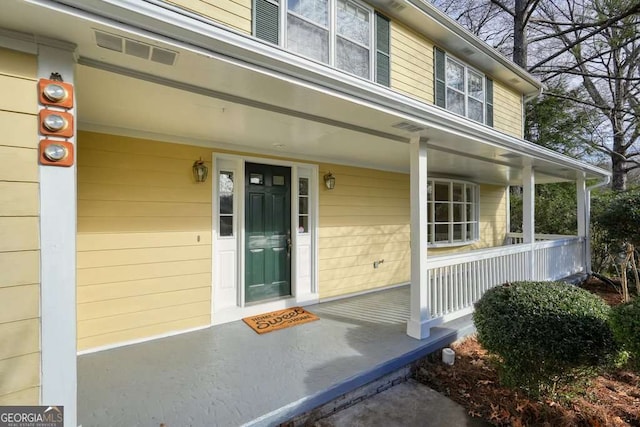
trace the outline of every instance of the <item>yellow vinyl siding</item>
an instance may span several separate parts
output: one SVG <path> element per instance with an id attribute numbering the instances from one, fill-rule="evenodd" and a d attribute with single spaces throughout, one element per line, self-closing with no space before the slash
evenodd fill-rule
<path id="1" fill-rule="evenodd" d="M 167 0 L 167 2 L 195 13 L 201 16 L 226 25 L 247 34 L 252 34 L 252 0 Z"/>
<path id="2" fill-rule="evenodd" d="M 82 350 L 129 341 L 210 324 L 212 270 L 211 199 L 213 175 L 203 184 L 192 183 L 191 166 L 196 158 L 211 159 L 212 149 L 80 131 L 78 138 L 78 255 L 78 348 Z M 409 178 L 407 174 L 330 164 L 319 164 L 319 292 L 322 299 L 408 282 L 410 274 Z M 432 251 L 438 253 L 462 251 L 501 244 L 506 232 L 505 196 L 503 187 L 480 185 L 481 241 L 473 245 Z M 324 187 L 322 177 L 329 169 L 337 177 L 336 189 L 329 191 Z M 383 263 L 375 270 L 372 262 L 382 259 Z"/>
<path id="3" fill-rule="evenodd" d="M 434 104 L 433 69 L 434 65 L 433 54 L 434 44 L 413 30 L 397 22 L 391 21 L 391 88 L 401 93 L 430 104 Z M 522 99 L 520 94 L 510 89 L 499 81 L 494 81 L 494 128 L 501 131 L 517 137 L 522 138 Z"/>
<path id="4" fill-rule="evenodd" d="M 0 405 L 33 405 L 39 403 L 40 380 L 40 304 L 39 201 L 37 151 L 37 114 L 36 79 L 37 61 L 34 56 L 0 48 L 0 89 L 4 95 L 0 99 L 0 126 L 5 134 L 0 142 L 0 158 L 4 159 L 0 173 L 0 343 Z"/>
<path id="5" fill-rule="evenodd" d="M 410 272 L 409 219 L 409 180 L 406 174 L 386 172 L 360 168 L 322 164 L 319 169 L 320 178 L 329 170 L 336 176 L 337 182 L 335 189 L 330 191 L 321 186 L 319 197 L 319 289 L 321 298 L 325 298 L 373 289 L 409 281 Z M 384 258 L 378 269 L 373 269 L 373 262 Z"/>
<path id="6" fill-rule="evenodd" d="M 473 249 L 483 248 L 503 245 L 506 237 L 507 227 L 506 187 L 502 186 L 488 185 L 480 185 L 480 237 L 479 242 L 474 245 Z"/>
<path id="7" fill-rule="evenodd" d="M 430 104 L 434 103 L 433 82 L 433 44 L 414 31 L 392 20 L 391 25 L 391 88 L 406 95 L 413 97 Z"/>
<path id="8" fill-rule="evenodd" d="M 211 178 L 205 184 L 193 184 L 191 166 L 197 158 L 210 159 L 211 149 L 84 132 L 80 132 L 78 139 L 79 151 L 78 160 L 78 346 L 80 350 L 134 340 L 210 324 L 211 298 Z"/>
<path id="9" fill-rule="evenodd" d="M 523 138 L 523 123 L 522 96 L 518 93 L 508 88 L 498 81 L 494 81 L 494 128 L 503 132 L 519 138 Z"/>

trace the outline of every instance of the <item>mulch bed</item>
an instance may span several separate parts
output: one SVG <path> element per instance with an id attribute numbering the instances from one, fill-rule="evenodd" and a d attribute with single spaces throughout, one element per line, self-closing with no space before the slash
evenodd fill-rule
<path id="1" fill-rule="evenodd" d="M 465 407 L 472 416 L 482 418 L 497 426 L 591 426 L 595 427 L 614 426 L 640 426 L 640 375 L 628 369 L 624 369 L 603 373 L 589 381 L 584 387 L 560 389 L 555 400 L 533 400 L 522 394 L 500 385 L 493 360 L 479 344 L 473 336 L 451 346 L 457 352 L 454 366 L 443 365 L 440 352 L 431 355 L 421 361 L 416 371 L 416 379 L 421 382 L 444 394 Z M 601 296 L 611 305 L 620 303 L 620 294 L 610 286 L 595 279 L 590 281 L 583 287 Z"/>

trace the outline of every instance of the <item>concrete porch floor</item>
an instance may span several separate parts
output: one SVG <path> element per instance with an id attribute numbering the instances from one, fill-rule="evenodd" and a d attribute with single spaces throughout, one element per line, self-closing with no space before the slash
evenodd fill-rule
<path id="1" fill-rule="evenodd" d="M 409 307 L 409 286 L 403 287 L 305 307 L 322 318 L 318 321 L 262 335 L 258 335 L 241 321 L 221 325 L 194 332 L 85 355 L 78 356 L 78 424 L 84 426 L 158 426 L 163 422 L 167 427 L 204 426 L 276 425 L 334 399 L 350 391 L 412 362 L 473 330 L 469 316 L 432 329 L 430 338 L 418 342 L 405 334 Z"/>

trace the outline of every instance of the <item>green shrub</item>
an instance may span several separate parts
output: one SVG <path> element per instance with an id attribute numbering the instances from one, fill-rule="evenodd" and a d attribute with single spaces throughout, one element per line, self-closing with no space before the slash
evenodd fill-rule
<path id="1" fill-rule="evenodd" d="M 634 362 L 636 367 L 640 368 L 640 298 L 636 298 L 630 302 L 614 307 L 611 312 L 610 319 L 610 323 L 613 334 L 616 340 L 625 350 L 629 352 Z"/>
<path id="2" fill-rule="evenodd" d="M 501 379 L 506 385 L 522 387 L 534 396 L 553 389 L 558 381 L 566 380 L 591 368 L 611 361 L 617 354 L 617 347 L 607 322 L 610 309 L 600 298 L 580 288 L 557 282 L 517 282 L 490 289 L 477 303 L 473 317 L 478 335 L 478 339 L 485 349 L 501 357 Z"/>

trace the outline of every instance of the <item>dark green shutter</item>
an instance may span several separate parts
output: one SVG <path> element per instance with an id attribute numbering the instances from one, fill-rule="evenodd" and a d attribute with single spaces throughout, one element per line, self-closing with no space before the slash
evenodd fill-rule
<path id="1" fill-rule="evenodd" d="M 485 82 L 486 98 L 485 96 L 486 106 L 485 123 L 489 126 L 493 126 L 493 81 L 489 78 L 485 76 Z"/>
<path id="2" fill-rule="evenodd" d="M 255 20 L 255 28 L 254 26 L 255 36 L 258 38 L 274 44 L 279 44 L 279 6 L 267 0 L 254 0 Z"/>
<path id="3" fill-rule="evenodd" d="M 382 15 L 376 12 L 376 32 L 375 30 L 376 38 L 376 70 L 375 81 L 380 84 L 387 86 L 390 86 L 390 24 L 388 19 Z"/>
<path id="4" fill-rule="evenodd" d="M 446 108 L 446 92 L 445 69 L 445 52 L 435 46 L 434 51 L 434 89 L 435 97 L 434 101 L 437 106 L 441 107 Z"/>

